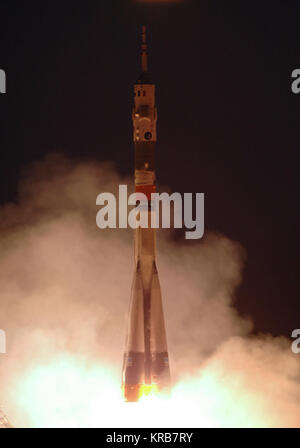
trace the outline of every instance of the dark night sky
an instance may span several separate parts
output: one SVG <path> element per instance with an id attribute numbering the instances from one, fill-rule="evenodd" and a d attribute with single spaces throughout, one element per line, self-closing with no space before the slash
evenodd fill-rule
<path id="1" fill-rule="evenodd" d="M 21 166 L 59 149 L 74 158 L 93 158 L 99 160 L 114 160 L 119 170 L 129 174 L 133 168 L 132 126 L 131 120 L 132 86 L 139 73 L 139 33 L 142 22 L 148 26 L 150 70 L 157 87 L 158 122 L 157 175 L 159 182 L 170 186 L 173 191 L 205 193 L 206 230 L 218 231 L 241 243 L 248 250 L 243 284 L 238 292 L 237 305 L 241 313 L 249 314 L 255 319 L 255 330 L 290 336 L 291 330 L 300 326 L 300 304 L 298 288 L 299 230 L 298 170 L 300 95 L 291 94 L 291 70 L 300 67 L 300 1 L 257 0 L 187 1 L 181 4 L 139 5 L 125 0 L 16 2 L 12 0 L 0 0 L 0 67 L 7 73 L 7 95 L 0 95 L 0 146 L 1 150 L 0 201 L 16 200 L 16 190 Z"/>

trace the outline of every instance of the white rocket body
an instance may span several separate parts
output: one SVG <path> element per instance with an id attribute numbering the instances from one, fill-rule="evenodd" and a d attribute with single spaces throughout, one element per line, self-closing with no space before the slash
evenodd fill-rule
<path id="1" fill-rule="evenodd" d="M 156 246 L 155 229 L 150 227 L 151 219 L 151 210 L 150 205 L 151 193 L 155 191 L 155 170 L 154 157 L 155 153 L 157 112 L 155 104 L 155 85 L 150 83 L 147 72 L 147 52 L 145 26 L 143 28 L 142 51 L 141 55 L 142 61 L 142 73 L 134 88 L 134 106 L 132 115 L 133 123 L 133 137 L 135 149 L 135 192 L 146 194 L 147 200 L 141 212 L 148 215 L 148 228 L 139 227 L 135 231 L 135 269 L 130 306 L 127 338 L 124 356 L 122 385 L 126 401 L 137 401 L 142 394 L 144 387 L 155 386 L 157 391 L 169 387 L 170 376 L 167 345 L 160 285 L 156 265 Z"/>

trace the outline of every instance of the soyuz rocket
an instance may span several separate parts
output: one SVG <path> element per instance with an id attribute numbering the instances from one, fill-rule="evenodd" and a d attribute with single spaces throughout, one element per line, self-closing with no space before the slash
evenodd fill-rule
<path id="1" fill-rule="evenodd" d="M 134 249 L 135 261 L 135 269 L 131 295 L 126 343 L 123 362 L 122 385 L 125 401 L 133 402 L 154 390 L 155 392 L 167 389 L 170 383 L 170 374 L 166 335 L 160 286 L 156 263 L 156 241 L 155 228 L 151 228 L 151 193 L 155 193 L 155 156 L 157 111 L 155 103 L 155 85 L 151 82 L 148 74 L 147 59 L 146 26 L 142 26 L 141 60 L 141 74 L 134 86 L 134 105 L 132 113 L 133 127 L 133 137 L 135 153 L 135 192 L 144 194 L 147 198 L 140 213 L 146 213 L 148 217 L 148 228 L 137 227 L 134 231 L 135 235 Z"/>

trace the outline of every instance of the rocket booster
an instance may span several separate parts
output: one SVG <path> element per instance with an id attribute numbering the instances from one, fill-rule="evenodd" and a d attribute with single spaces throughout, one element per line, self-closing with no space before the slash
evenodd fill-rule
<path id="1" fill-rule="evenodd" d="M 138 227 L 135 231 L 135 269 L 131 297 L 127 336 L 123 364 L 122 387 L 126 401 L 136 401 L 143 395 L 147 394 L 152 390 L 159 391 L 168 387 L 170 382 L 170 375 L 166 335 L 160 286 L 156 264 L 156 242 L 155 229 L 150 227 L 151 219 L 151 193 L 155 192 L 155 152 L 157 111 L 155 103 L 155 85 L 150 82 L 147 66 L 146 29 L 143 25 L 142 32 L 141 58 L 142 72 L 134 87 L 134 105 L 132 113 L 133 127 L 133 136 L 135 151 L 135 193 L 144 193 L 148 200 L 140 212 L 148 215 L 148 228 Z"/>

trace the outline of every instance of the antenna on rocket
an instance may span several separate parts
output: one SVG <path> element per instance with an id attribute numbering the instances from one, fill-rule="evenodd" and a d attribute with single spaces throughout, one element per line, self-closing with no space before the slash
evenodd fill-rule
<path id="1" fill-rule="evenodd" d="M 146 34 L 146 27 L 144 24 L 142 27 L 142 34 L 141 53 L 141 63 L 142 73 L 146 73 L 148 69 L 148 63 L 147 59 L 148 55 L 147 51 Z"/>

